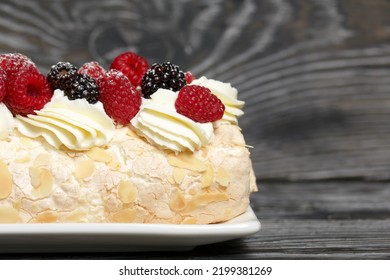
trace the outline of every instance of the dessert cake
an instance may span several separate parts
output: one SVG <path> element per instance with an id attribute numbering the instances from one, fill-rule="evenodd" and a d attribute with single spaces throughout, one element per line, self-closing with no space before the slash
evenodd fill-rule
<path id="1" fill-rule="evenodd" d="M 248 149 L 237 122 L 237 117 L 241 116 L 244 103 L 237 99 L 237 90 L 229 84 L 204 77 L 197 79 L 189 72 L 184 72 L 171 62 L 149 65 L 146 59 L 132 52 L 126 52 L 116 57 L 107 71 L 96 62 L 88 62 L 79 68 L 68 62 L 59 62 L 52 66 L 48 74 L 44 76 L 27 56 L 15 53 L 0 55 L 0 223 L 18 223 L 77 222 L 100 223 L 107 222 L 146 223 L 205 224 L 227 221 L 245 212 L 249 204 L 250 193 L 257 190 Z"/>

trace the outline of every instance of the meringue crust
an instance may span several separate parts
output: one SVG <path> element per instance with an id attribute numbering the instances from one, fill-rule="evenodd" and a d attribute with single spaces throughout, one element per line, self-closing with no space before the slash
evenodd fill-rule
<path id="1" fill-rule="evenodd" d="M 227 221 L 245 212 L 249 204 L 250 193 L 257 190 L 256 181 L 251 164 L 250 155 L 239 127 L 235 124 L 223 123 L 216 128 L 210 144 L 194 152 L 185 152 L 177 153 L 157 148 L 135 134 L 130 126 L 115 129 L 114 137 L 106 146 L 93 148 L 87 151 L 72 151 L 63 146 L 57 149 L 50 145 L 42 138 L 27 138 L 15 130 L 5 139 L 0 140 L 0 223 L 63 223 L 67 222 L 102 223 L 145 223 L 206 224 Z"/>

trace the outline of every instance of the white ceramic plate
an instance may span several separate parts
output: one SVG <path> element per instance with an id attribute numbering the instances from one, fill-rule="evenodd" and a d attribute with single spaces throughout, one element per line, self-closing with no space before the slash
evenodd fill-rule
<path id="1" fill-rule="evenodd" d="M 197 246 L 230 240 L 253 234 L 260 230 L 261 224 L 250 207 L 244 214 L 224 223 L 208 225 L 177 225 L 155 224 L 6 224 L 0 225 L 0 253 L 33 252 L 89 252 L 136 251 L 189 250 Z"/>

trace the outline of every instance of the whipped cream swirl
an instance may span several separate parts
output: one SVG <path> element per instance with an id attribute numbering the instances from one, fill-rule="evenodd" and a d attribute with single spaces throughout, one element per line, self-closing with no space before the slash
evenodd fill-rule
<path id="1" fill-rule="evenodd" d="M 94 146 L 101 146 L 107 144 L 113 137 L 115 128 L 112 121 L 105 113 L 102 103 L 90 104 L 84 99 L 69 100 L 61 90 L 55 90 L 53 97 L 41 110 L 36 111 L 36 115 L 29 115 L 25 117 L 17 115 L 17 129 L 24 135 L 28 137 L 35 138 L 41 136 L 51 145 L 58 148 L 63 145 L 69 149 L 74 150 L 87 150 Z"/>
<path id="2" fill-rule="evenodd" d="M 219 81 L 206 78 L 204 76 L 191 82 L 191 85 L 198 85 L 203 86 L 210 89 L 210 91 L 220 99 L 225 106 L 225 111 L 223 116 L 220 121 L 226 121 L 237 125 L 237 117 L 241 116 L 245 113 L 241 110 L 246 102 L 237 99 L 237 95 L 238 93 L 236 88 L 232 87 L 230 83 L 226 83 Z"/>
<path id="3" fill-rule="evenodd" d="M 176 152 L 188 150 L 193 151 L 209 143 L 213 134 L 213 128 L 212 123 L 198 123 L 176 112 L 175 106 L 174 106 L 178 93 L 165 89 L 158 89 L 151 97 L 151 99 L 144 99 L 140 110 L 136 116 L 132 119 L 131 123 L 139 135 L 143 136 L 151 143 L 165 149 L 169 149 Z"/>
<path id="4" fill-rule="evenodd" d="M 0 103 L 0 140 L 7 138 L 9 134 L 10 134 L 15 126 L 15 122 L 12 114 L 9 110 L 4 103 Z"/>

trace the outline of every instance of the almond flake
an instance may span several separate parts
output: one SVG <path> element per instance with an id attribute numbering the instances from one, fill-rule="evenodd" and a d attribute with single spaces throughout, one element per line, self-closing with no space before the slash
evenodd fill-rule
<path id="1" fill-rule="evenodd" d="M 20 222 L 20 218 L 19 213 L 16 209 L 10 206 L 6 206 L 2 205 L 4 206 L 0 206 L 0 223 L 16 223 Z"/>
<path id="2" fill-rule="evenodd" d="M 134 221 L 136 214 L 136 209 L 128 208 L 124 209 L 123 209 L 116 213 L 112 215 L 112 222 L 123 223 L 128 223 Z"/>
<path id="3" fill-rule="evenodd" d="M 82 159 L 84 160 L 80 160 L 76 163 L 75 170 L 75 177 L 79 179 L 83 179 L 88 177 L 92 175 L 95 169 L 94 163 L 93 160 L 89 159 Z"/>
<path id="4" fill-rule="evenodd" d="M 47 153 L 40 153 L 35 159 L 33 165 L 34 167 L 49 166 L 50 164 L 51 159 L 51 155 Z"/>
<path id="5" fill-rule="evenodd" d="M 220 184 L 221 186 L 226 187 L 229 185 L 230 181 L 230 176 L 228 172 L 224 168 L 220 167 L 219 166 L 216 177 L 216 182 Z"/>
<path id="6" fill-rule="evenodd" d="M 31 183 L 33 187 L 32 191 L 31 192 L 35 197 L 40 198 L 46 197 L 51 194 L 53 189 L 54 183 L 54 178 L 52 174 L 49 169 L 43 168 L 39 168 L 39 169 L 32 167 L 30 167 L 30 173 Z"/>
<path id="7" fill-rule="evenodd" d="M 211 164 L 209 164 L 208 167 L 204 173 L 202 173 L 202 175 L 200 179 L 201 181 L 202 187 L 205 188 L 210 187 L 213 182 L 214 176 L 214 172 L 213 168 Z"/>
<path id="8" fill-rule="evenodd" d="M 170 209 L 174 211 L 179 211 L 185 208 L 186 206 L 186 201 L 184 197 L 182 192 L 179 190 L 175 190 L 171 195 L 169 205 Z"/>
<path id="9" fill-rule="evenodd" d="M 195 224 L 197 223 L 197 219 L 194 217 L 187 217 L 180 223 L 183 224 Z"/>
<path id="10" fill-rule="evenodd" d="M 168 155 L 167 160 L 170 165 L 174 167 L 184 168 L 189 170 L 201 172 L 206 171 L 207 167 L 203 162 L 195 157 L 192 153 L 184 152 L 182 153 L 181 153 L 177 156 L 173 154 Z"/>
<path id="11" fill-rule="evenodd" d="M 91 149 L 85 152 L 86 155 L 93 160 L 99 162 L 107 163 L 111 161 L 112 157 L 107 151 L 101 148 L 97 147 L 92 147 Z"/>
<path id="12" fill-rule="evenodd" d="M 173 172 L 173 177 L 175 182 L 180 185 L 183 181 L 186 175 L 185 170 L 181 168 L 174 167 Z"/>
<path id="13" fill-rule="evenodd" d="M 12 192 L 13 182 L 11 173 L 9 172 L 8 165 L 4 162 L 1 159 L 0 161 L 0 199 L 4 199 L 8 197 L 11 193 Z"/>
<path id="14" fill-rule="evenodd" d="M 55 212 L 51 210 L 46 210 L 46 211 L 39 213 L 36 217 L 34 221 L 34 222 L 39 223 L 53 223 L 57 222 L 58 218 L 58 214 Z"/>
<path id="15" fill-rule="evenodd" d="M 136 200 L 137 194 L 137 188 L 129 181 L 122 181 L 119 183 L 118 190 L 118 195 L 120 199 L 123 203 L 132 203 Z"/>
<path id="16" fill-rule="evenodd" d="M 213 202 L 217 202 L 229 200 L 229 196 L 226 194 L 218 192 L 214 192 L 216 193 L 208 193 L 200 194 L 195 196 L 188 202 L 187 206 L 184 210 L 184 212 L 190 212 L 200 207 L 202 207 Z"/>

